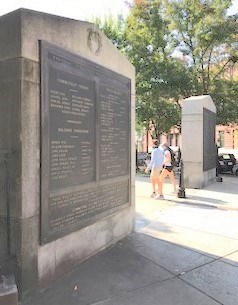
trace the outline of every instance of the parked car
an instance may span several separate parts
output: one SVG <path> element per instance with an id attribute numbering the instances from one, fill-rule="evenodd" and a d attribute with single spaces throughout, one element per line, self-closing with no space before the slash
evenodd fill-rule
<path id="1" fill-rule="evenodd" d="M 137 153 L 137 168 L 142 169 L 140 170 L 144 170 L 147 166 L 149 162 L 150 158 L 149 154 L 147 153 L 146 153 L 141 152 Z"/>
<path id="2" fill-rule="evenodd" d="M 225 172 L 233 172 L 233 169 L 236 164 L 236 160 L 234 155 L 232 154 L 223 153 L 218 155 L 218 169 L 220 173 Z"/>

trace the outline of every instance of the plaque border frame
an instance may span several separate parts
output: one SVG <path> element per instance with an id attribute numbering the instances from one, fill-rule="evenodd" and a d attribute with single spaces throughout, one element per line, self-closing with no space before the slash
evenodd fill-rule
<path id="1" fill-rule="evenodd" d="M 40 243 L 43 245 L 81 229 L 94 223 L 101 219 L 109 216 L 125 208 L 131 207 L 131 134 L 132 130 L 131 121 L 131 102 L 132 98 L 131 91 L 131 79 L 84 57 L 62 48 L 43 40 L 39 40 L 39 52 L 40 74 L 40 157 Z M 45 134 L 49 134 L 49 125 L 48 123 L 49 113 L 47 104 L 48 100 L 47 96 L 48 92 L 49 75 L 48 71 L 49 67 L 48 53 L 50 51 L 66 58 L 77 64 L 78 61 L 82 61 L 81 63 L 87 67 L 87 63 L 93 70 L 93 68 L 99 71 L 100 75 L 106 74 L 106 75 L 124 82 L 128 85 L 129 94 L 128 133 L 129 144 L 128 147 L 128 175 L 120 176 L 103 180 L 99 180 L 99 153 L 98 120 L 96 120 L 95 129 L 96 146 L 95 161 L 96 166 L 95 171 L 95 180 L 96 181 L 77 186 L 68 187 L 64 189 L 56 190 L 52 190 L 51 194 L 65 194 L 90 189 L 94 187 L 99 188 L 100 186 L 109 185 L 118 182 L 124 182 L 128 181 L 128 202 L 115 207 L 106 211 L 93 216 L 84 223 L 79 223 L 55 232 L 50 232 L 48 223 L 49 219 L 49 199 L 50 193 L 49 184 L 49 162 L 46 148 L 49 147 L 49 136 L 45 136 Z M 95 108 L 95 116 L 97 116 L 99 110 L 97 106 Z M 95 82 L 95 88 L 97 91 L 98 83 L 98 79 Z M 96 99 L 95 103 L 98 104 L 98 95 L 96 94 Z"/>
<path id="2" fill-rule="evenodd" d="M 203 110 L 203 172 L 205 172 L 213 169 L 216 168 L 216 130 L 215 132 L 216 124 L 216 113 L 204 107 Z M 205 121 L 208 116 L 209 120 L 211 117 L 214 122 L 214 154 L 209 154 L 208 156 L 206 149 L 204 140 L 207 134 L 207 126 L 205 125 Z M 208 161 L 208 158 L 211 158 L 214 157 L 213 164 L 214 165 L 210 164 L 210 159 Z"/>

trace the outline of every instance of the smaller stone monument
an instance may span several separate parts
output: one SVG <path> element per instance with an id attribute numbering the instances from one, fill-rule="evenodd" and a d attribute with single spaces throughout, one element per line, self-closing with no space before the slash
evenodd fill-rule
<path id="1" fill-rule="evenodd" d="M 182 104 L 182 156 L 184 163 L 184 174 L 185 186 L 191 188 L 202 188 L 215 181 L 216 173 L 216 151 L 215 138 L 216 116 L 216 108 L 210 96 L 208 94 L 203 96 L 196 96 L 185 99 Z"/>

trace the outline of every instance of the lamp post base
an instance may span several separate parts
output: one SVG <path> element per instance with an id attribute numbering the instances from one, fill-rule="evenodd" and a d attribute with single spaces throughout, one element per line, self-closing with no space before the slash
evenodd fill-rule
<path id="1" fill-rule="evenodd" d="M 185 189 L 179 188 L 177 196 L 179 198 L 186 198 L 186 196 Z"/>

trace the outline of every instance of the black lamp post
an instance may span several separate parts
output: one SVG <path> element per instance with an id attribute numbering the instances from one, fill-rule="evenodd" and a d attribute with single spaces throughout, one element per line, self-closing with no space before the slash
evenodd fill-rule
<path id="1" fill-rule="evenodd" d="M 183 161 L 184 160 L 180 159 L 179 172 L 179 188 L 177 196 L 179 198 L 186 198 L 185 188 L 184 181 L 184 166 Z"/>

